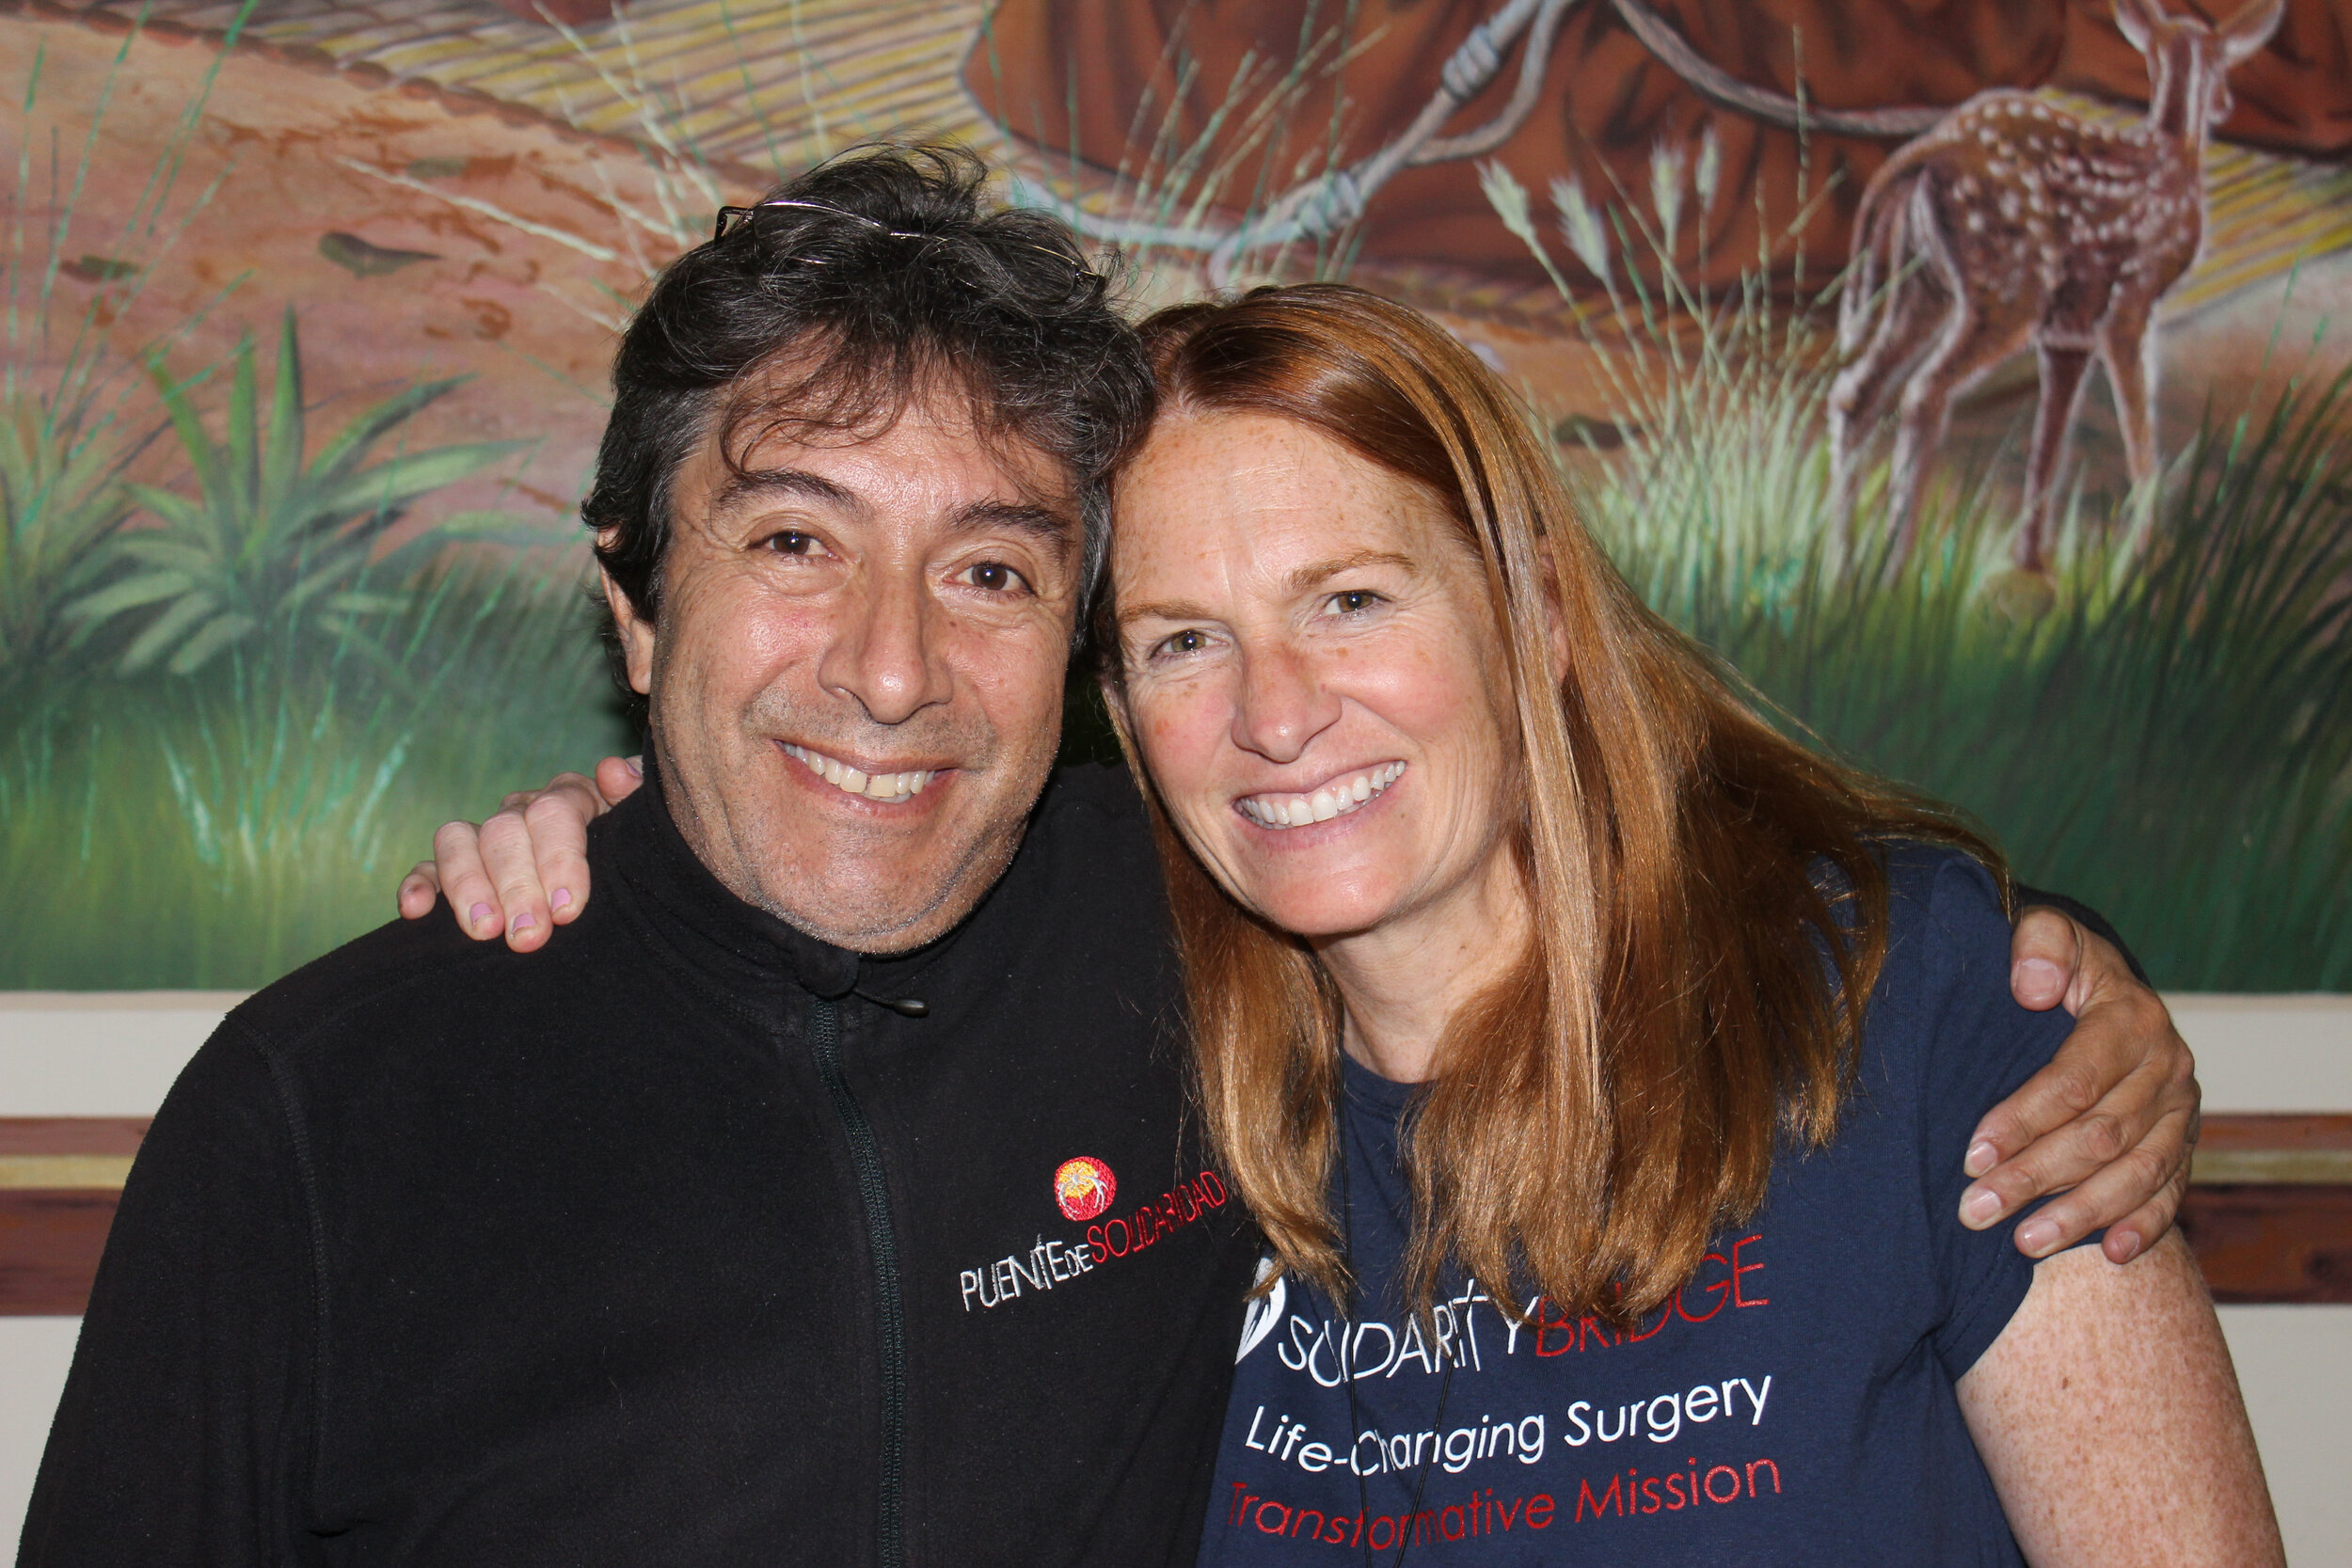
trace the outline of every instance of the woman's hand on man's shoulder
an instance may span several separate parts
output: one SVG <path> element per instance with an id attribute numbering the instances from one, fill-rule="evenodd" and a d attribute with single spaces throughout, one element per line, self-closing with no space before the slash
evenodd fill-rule
<path id="1" fill-rule="evenodd" d="M 532 952 L 546 943 L 555 926 L 569 924 L 584 910 L 591 890 L 585 834 L 589 823 L 640 787 L 642 758 L 606 757 L 593 778 L 566 771 L 540 789 L 509 794 L 500 811 L 479 824 L 457 819 L 444 824 L 434 835 L 434 859 L 421 862 L 402 880 L 396 899 L 403 919 L 422 918 L 445 896 L 462 929 L 478 941 L 502 935 L 515 952 Z"/>

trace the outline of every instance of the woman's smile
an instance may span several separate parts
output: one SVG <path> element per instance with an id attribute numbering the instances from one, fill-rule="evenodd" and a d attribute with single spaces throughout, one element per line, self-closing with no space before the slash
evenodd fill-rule
<path id="1" fill-rule="evenodd" d="M 1309 790 L 1288 792 L 1274 790 L 1240 797 L 1234 808 L 1258 826 L 1282 832 L 1347 816 L 1384 794 L 1404 776 L 1407 765 L 1400 759 L 1359 770 L 1348 771 Z"/>
<path id="2" fill-rule="evenodd" d="M 1411 924 L 1490 934 L 1497 925 L 1493 897 L 1509 881 L 1511 704 L 1484 575 L 1442 499 L 1300 422 L 1249 413 L 1165 418 L 1120 483 L 1113 547 L 1123 690 L 1114 694 L 1170 817 L 1210 873 L 1237 900 L 1283 928 L 1324 937 Z"/>

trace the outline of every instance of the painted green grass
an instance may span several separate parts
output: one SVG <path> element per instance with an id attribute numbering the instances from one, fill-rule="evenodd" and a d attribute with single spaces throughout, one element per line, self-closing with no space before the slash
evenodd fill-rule
<path id="1" fill-rule="evenodd" d="M 1708 185 L 1711 149 L 1690 160 L 1661 145 L 1647 193 L 1597 202 L 1566 182 L 1550 191 L 1556 233 L 1607 289 L 1578 308 L 1620 415 L 1620 446 L 1577 454 L 1567 466 L 1587 519 L 1644 599 L 1732 667 L 1795 733 L 1849 761 L 1959 806 L 1990 830 L 2025 880 L 2079 896 L 2110 916 L 2163 988 L 2227 990 L 2352 990 L 2352 371 L 2327 386 L 2297 385 L 2262 414 L 2212 417 L 2146 492 L 2110 496 L 2086 482 L 2074 497 L 2051 579 L 2026 579 L 2009 569 L 2019 452 L 1975 461 L 1955 446 L 1939 462 L 1913 559 L 1887 574 L 1884 518 L 1866 486 L 1851 559 L 1829 513 L 1823 401 L 1835 361 L 1820 331 L 1839 284 L 1797 311 L 1756 281 L 1712 298 L 1685 285 L 1674 261 L 1689 187 Z M 1487 165 L 1482 182 L 1503 223 L 1550 266 L 1534 199 L 1504 169 Z M 1768 246 L 1753 276 L 1774 275 Z"/>
<path id="2" fill-rule="evenodd" d="M 2214 420 L 2173 464 L 2149 514 L 2136 498 L 2077 500 L 2050 598 L 2006 569 L 2014 498 L 1986 483 L 1968 488 L 1947 469 L 1921 551 L 1883 584 L 1874 514 L 1862 515 L 1863 560 L 1844 563 L 1828 518 L 1817 381 L 1761 356 L 1743 369 L 1700 357 L 1645 402 L 1642 432 L 1613 461 L 1581 469 L 1585 512 L 1644 598 L 1735 667 L 1802 734 L 1853 762 L 1961 806 L 1991 830 L 2026 880 L 2083 897 L 2116 922 L 2160 986 L 2191 990 L 2352 990 L 2352 483 L 2345 383 L 2296 390 L 2262 420 Z"/>
<path id="3" fill-rule="evenodd" d="M 392 916 L 392 887 L 443 819 L 485 815 L 509 790 L 627 745 L 580 588 L 526 566 L 499 574 L 452 576 L 398 623 L 392 664 L 333 642 L 224 655 L 195 676 L 86 682 L 40 713 L 15 712 L 0 732 L 0 989 L 255 988 Z"/>
<path id="4" fill-rule="evenodd" d="M 261 308 L 281 319 L 276 372 L 264 399 L 249 338 L 226 363 L 171 376 L 162 369 L 196 323 L 243 284 L 128 355 L 110 348 L 95 306 L 56 287 L 61 271 L 97 269 L 126 309 L 217 189 L 173 196 L 212 78 L 162 145 L 134 209 L 112 223 L 82 211 L 101 123 L 126 76 L 133 28 L 93 103 L 55 102 L 39 55 L 9 75 L 20 149 L 0 269 L 0 989 L 254 988 L 383 920 L 398 872 L 425 852 L 439 821 L 491 810 L 505 790 L 623 746 L 627 735 L 600 664 L 576 561 L 551 574 L 547 553 L 452 552 L 453 543 L 534 537 L 502 515 L 462 515 L 385 548 L 406 505 L 504 454 L 488 444 L 412 451 L 400 427 L 453 384 L 419 383 L 332 430 L 311 427 L 293 313 L 278 300 Z M 124 483 L 130 459 L 176 432 L 181 464 L 151 487 Z"/>
<path id="5" fill-rule="evenodd" d="M 1993 488 L 1944 484 L 1917 558 L 1886 586 L 1874 561 L 1842 562 L 1826 521 L 1818 379 L 1771 344 L 1699 343 L 1680 372 L 1629 385 L 1630 439 L 1576 472 L 1587 516 L 1646 599 L 1734 665 L 1798 727 L 1850 758 L 1962 805 L 1992 828 L 2028 879 L 2088 898 L 2117 920 L 2161 984 L 2181 989 L 2300 990 L 2352 988 L 2352 443 L 2344 439 L 2346 385 L 2300 390 L 2263 420 L 2214 425 L 2175 463 L 2141 537 L 2109 520 L 2130 507 L 2081 500 L 2066 530 L 2054 603 L 2033 614 L 2003 578 L 2010 500 Z M 301 626 L 183 674 L 124 680 L 96 644 L 79 678 L 13 691 L 0 707 L 0 986 L 78 989 L 256 986 L 388 917 L 392 882 L 448 816 L 480 816 L 504 793 L 627 745 L 578 585 L 530 567 L 449 575 L 373 639 L 324 639 Z M 1070 755 L 1100 752 L 1089 706 L 1073 704 Z"/>
<path id="6" fill-rule="evenodd" d="M 1797 730 L 1860 763 L 1960 804 L 1991 827 L 2028 879 L 2084 896 L 2114 917 L 2164 986 L 2228 990 L 2352 990 L 2352 429 L 2343 386 L 2305 389 L 2261 421 L 2216 421 L 2171 467 L 2151 514 L 2095 493 L 2077 499 L 2047 610 L 2002 576 L 2011 501 L 1993 484 L 1944 481 L 1922 550 L 1888 586 L 1870 561 L 1846 563 L 1826 524 L 1818 343 L 1759 293 L 1694 299 L 1666 265 L 1636 270 L 1631 252 L 1671 253 L 1688 187 L 1706 195 L 1718 172 L 1707 149 L 1662 156 L 1648 192 L 1597 205 L 1573 186 L 1553 190 L 1550 221 L 1608 294 L 1581 308 L 1606 334 L 1624 444 L 1571 465 L 1590 521 L 1648 601 L 1738 668 Z M 484 815 L 505 792 L 628 745 L 571 570 L 471 568 L 435 574 L 363 637 L 302 618 L 222 646 L 185 671 L 119 674 L 130 628 L 77 641 L 59 612 L 92 588 L 126 513 L 120 460 L 166 424 L 94 341 L 41 386 L 15 373 L 31 332 L 88 329 L 56 313 L 48 288 L 71 238 L 71 201 L 53 233 L 11 232 L 7 293 L 7 564 L 0 571 L 0 988 L 255 987 L 390 916 L 392 884 L 445 818 Z M 1197 157 L 1158 135 L 1120 162 L 1146 185 L 1198 195 Z M 160 197 L 100 249 L 151 264 L 170 243 Z M 1534 202 L 1491 168 L 1486 188 L 1513 230 L 1541 253 Z M 1107 751 L 1091 689 L 1078 685 L 1064 756 Z M 1343 273 L 1343 238 L 1292 269 Z"/>

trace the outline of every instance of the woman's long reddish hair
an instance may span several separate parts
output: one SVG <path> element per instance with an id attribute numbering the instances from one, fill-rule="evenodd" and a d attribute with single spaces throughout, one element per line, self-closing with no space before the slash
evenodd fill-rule
<path id="1" fill-rule="evenodd" d="M 1643 606 L 1577 519 L 1553 460 L 1508 388 L 1446 331 L 1406 308 L 1342 285 L 1260 289 L 1234 301 L 1173 308 L 1144 324 L 1164 420 L 1243 412 L 1296 420 L 1441 499 L 1483 566 L 1515 690 L 1520 754 L 1513 847 L 1534 911 L 1533 945 L 1509 975 L 1450 1022 L 1406 1144 L 1416 1210 L 1407 1279 L 1424 1308 L 1449 1260 L 1513 1306 L 1531 1292 L 1622 1323 L 1657 1307 L 1696 1270 L 1715 1231 L 1762 1203 L 1778 1136 L 1817 1147 L 1833 1137 L 1852 1080 L 1864 1010 L 1885 955 L 1888 894 L 1879 850 L 1898 838 L 1955 844 L 2004 875 L 1996 851 L 1940 808 L 1820 757 L 1776 732 L 1713 660 Z M 1220 891 L 1179 836 L 1146 780 L 1186 977 L 1202 1109 L 1218 1156 L 1286 1266 L 1343 1300 L 1348 1275 L 1331 1215 L 1342 1020 L 1338 991 L 1306 943 L 1254 918 Z M 1120 695 L 1114 588 L 1096 611 L 1107 683 Z M 1566 677 L 1553 688 L 1547 625 L 1555 596 L 1568 637 Z"/>

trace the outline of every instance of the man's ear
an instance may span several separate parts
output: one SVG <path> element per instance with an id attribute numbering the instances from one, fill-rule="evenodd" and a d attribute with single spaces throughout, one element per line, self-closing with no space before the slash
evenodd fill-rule
<path id="1" fill-rule="evenodd" d="M 641 695 L 649 695 L 656 641 L 656 627 L 639 614 L 633 602 L 606 571 L 599 567 L 602 590 L 616 626 L 624 653 L 630 688 Z"/>

